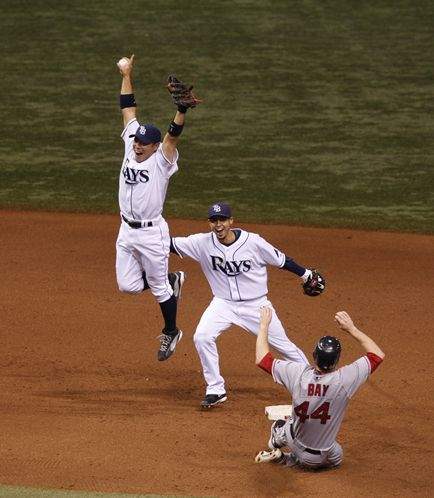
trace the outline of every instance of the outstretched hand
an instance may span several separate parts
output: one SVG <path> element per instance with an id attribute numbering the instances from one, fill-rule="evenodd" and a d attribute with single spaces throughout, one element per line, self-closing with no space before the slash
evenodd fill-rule
<path id="1" fill-rule="evenodd" d="M 272 309 L 269 307 L 264 306 L 260 308 L 260 326 L 267 329 L 268 330 L 272 317 Z"/>
<path id="2" fill-rule="evenodd" d="M 345 331 L 349 333 L 351 333 L 355 328 L 354 324 L 350 316 L 347 312 L 344 311 L 336 312 L 335 319 L 340 328 Z"/>
<path id="3" fill-rule="evenodd" d="M 256 364 L 259 365 L 266 354 L 270 352 L 268 341 L 268 330 L 272 317 L 273 312 L 271 306 L 262 306 L 260 309 L 260 326 L 258 332 L 256 343 Z"/>

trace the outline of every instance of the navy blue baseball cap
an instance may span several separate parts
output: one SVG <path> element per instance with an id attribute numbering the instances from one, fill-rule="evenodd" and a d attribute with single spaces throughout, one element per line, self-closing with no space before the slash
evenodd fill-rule
<path id="1" fill-rule="evenodd" d="M 159 129 L 152 124 L 148 123 L 149 124 L 144 124 L 139 126 L 134 135 L 129 135 L 130 138 L 134 137 L 143 144 L 146 145 L 152 143 L 156 143 L 161 142 L 161 133 Z"/>
<path id="2" fill-rule="evenodd" d="M 221 217 L 230 218 L 232 217 L 232 213 L 231 208 L 228 204 L 222 202 L 218 202 L 209 207 L 208 212 L 208 219 L 212 219 L 214 217 Z"/>

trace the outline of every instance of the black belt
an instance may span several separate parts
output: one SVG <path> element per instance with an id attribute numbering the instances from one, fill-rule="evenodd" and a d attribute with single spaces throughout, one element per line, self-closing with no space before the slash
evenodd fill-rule
<path id="1" fill-rule="evenodd" d="M 151 227 L 153 226 L 153 222 L 151 221 L 146 221 L 140 222 L 142 221 L 136 221 L 130 220 L 125 217 L 122 214 L 122 219 L 132 228 L 137 229 L 145 227 Z"/>
<path id="2" fill-rule="evenodd" d="M 297 443 L 301 446 L 303 446 L 304 450 L 305 451 L 311 454 L 317 455 L 321 455 L 321 451 L 312 449 L 310 448 L 304 447 L 304 445 L 301 445 L 302 444 L 297 441 Z M 290 432 L 293 439 L 294 441 L 295 439 L 295 437 L 292 424 L 290 426 Z"/>

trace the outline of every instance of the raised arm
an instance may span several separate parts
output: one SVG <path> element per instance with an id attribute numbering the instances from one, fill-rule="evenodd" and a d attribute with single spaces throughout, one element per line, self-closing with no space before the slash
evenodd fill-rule
<path id="1" fill-rule="evenodd" d="M 268 340 L 268 331 L 269 327 L 272 317 L 272 311 L 270 307 L 262 307 L 260 310 L 260 325 L 258 334 L 256 342 L 256 364 L 259 365 L 263 359 L 270 351 Z"/>
<path id="2" fill-rule="evenodd" d="M 163 152 L 167 159 L 171 162 L 175 159 L 176 155 L 176 150 L 180 135 L 184 125 L 186 108 L 184 112 L 180 112 L 184 109 L 182 109 L 177 111 L 174 118 L 169 127 L 168 131 L 165 135 L 162 144 Z"/>
<path id="3" fill-rule="evenodd" d="M 385 354 L 373 340 L 355 326 L 351 318 L 348 313 L 344 311 L 336 312 L 335 319 L 341 329 L 345 331 L 358 341 L 362 348 L 368 353 L 373 353 L 384 360 Z"/>
<path id="4" fill-rule="evenodd" d="M 173 75 L 169 75 L 167 82 L 167 88 L 172 97 L 173 102 L 177 107 L 178 111 L 177 111 L 173 120 L 170 124 L 168 131 L 164 137 L 162 145 L 164 154 L 169 161 L 173 161 L 176 156 L 176 149 L 185 121 L 185 115 L 188 109 L 196 107 L 201 101 L 192 92 L 193 86 L 188 86 Z"/>
<path id="5" fill-rule="evenodd" d="M 122 79 L 120 95 L 120 105 L 122 113 L 124 127 L 130 121 L 136 117 L 136 104 L 133 91 L 132 76 L 134 60 L 134 53 L 130 58 L 124 57 L 117 63 Z"/>

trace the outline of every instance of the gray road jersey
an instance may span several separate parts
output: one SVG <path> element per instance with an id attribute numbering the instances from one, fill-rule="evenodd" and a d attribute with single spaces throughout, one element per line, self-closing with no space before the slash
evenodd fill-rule
<path id="1" fill-rule="evenodd" d="M 366 381 L 370 373 L 370 363 L 366 355 L 354 362 L 328 374 L 319 375 L 313 366 L 280 360 L 274 360 L 272 370 L 273 377 L 276 382 L 285 386 L 292 395 L 293 413 L 294 420 L 293 427 L 296 439 L 306 447 L 319 450 L 329 449 L 335 441 L 343 419 L 345 411 L 349 401 L 362 384 Z"/>
<path id="2" fill-rule="evenodd" d="M 172 163 L 164 156 L 161 143 L 155 153 L 145 161 L 139 163 L 135 161 L 135 155 L 133 149 L 133 139 L 128 136 L 135 133 L 139 125 L 135 118 L 127 124 L 121 135 L 125 143 L 125 151 L 119 178 L 119 203 L 121 213 L 128 218 L 134 220 L 155 220 L 162 214 L 165 198 L 170 177 L 178 170 L 177 162 L 178 158 L 178 152 Z"/>
<path id="3" fill-rule="evenodd" d="M 176 237 L 172 238 L 173 245 L 180 256 L 188 256 L 199 262 L 215 297 L 231 301 L 245 301 L 265 296 L 268 292 L 267 281 L 267 272 L 266 265 L 281 267 L 285 264 L 285 255 L 257 234 L 241 230 L 240 236 L 233 244 L 226 246 L 220 243 L 214 233 L 204 233 L 191 235 L 187 237 Z"/>

